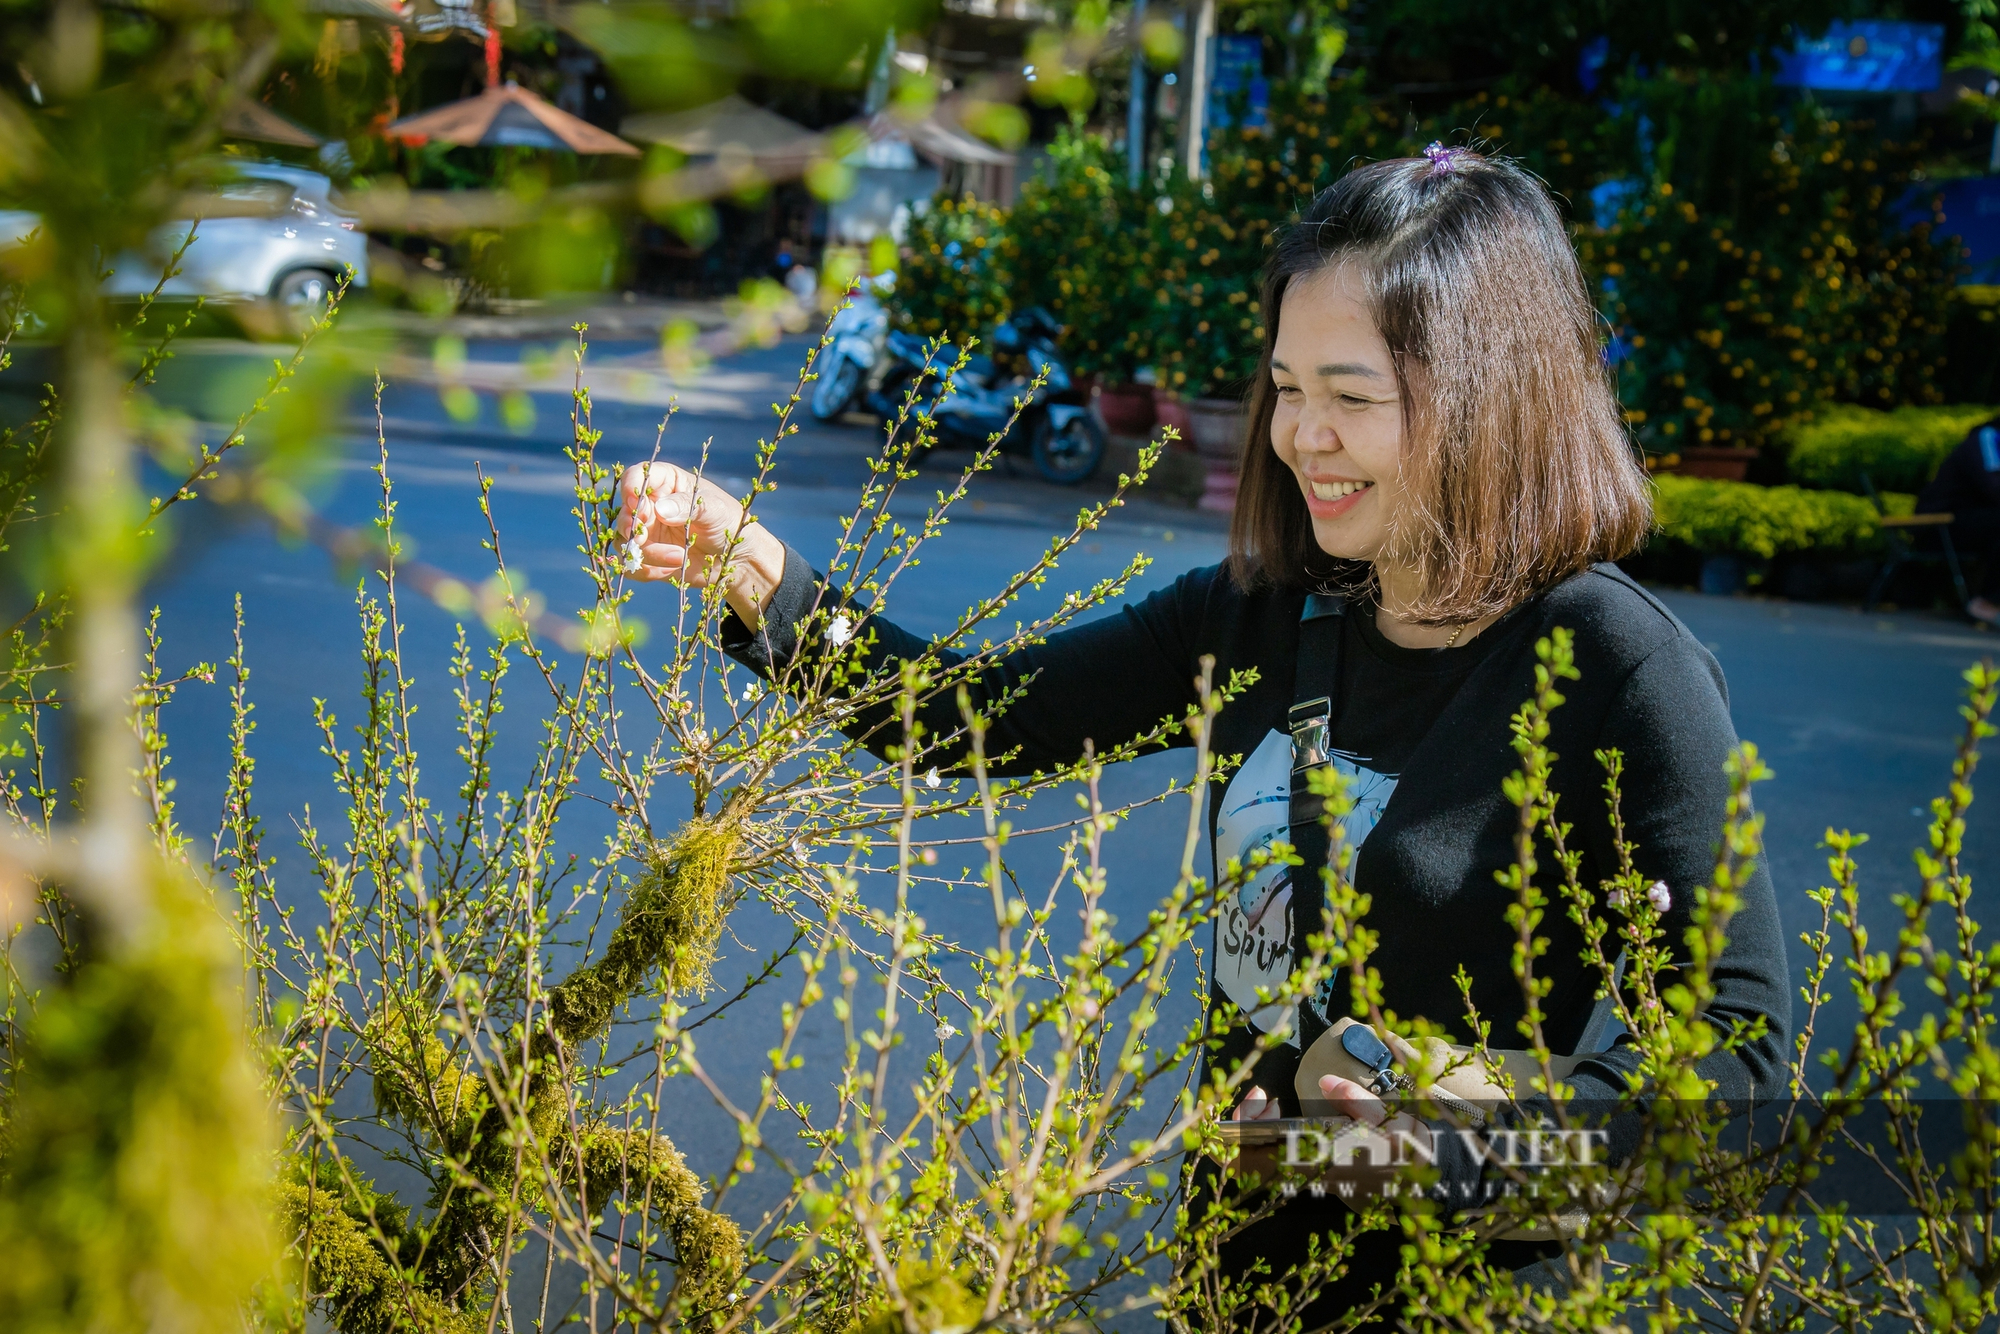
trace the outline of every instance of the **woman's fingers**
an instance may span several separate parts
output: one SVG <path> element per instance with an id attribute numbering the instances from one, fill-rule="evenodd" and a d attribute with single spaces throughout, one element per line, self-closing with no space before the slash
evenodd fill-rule
<path id="1" fill-rule="evenodd" d="M 1370 1090 L 1357 1082 L 1333 1075 L 1321 1076 L 1319 1083 L 1321 1090 L 1334 1105 L 1334 1113 L 1389 1133 L 1402 1132 L 1422 1142 L 1428 1142 L 1429 1128 L 1413 1116 L 1402 1112 L 1391 1117 L 1389 1107 Z"/>
<path id="2" fill-rule="evenodd" d="M 621 481 L 621 505 L 617 526 L 620 537 L 628 540 L 635 532 L 649 542 L 670 542 L 677 545 L 701 547 L 712 544 L 718 510 L 734 502 L 723 490 L 670 463 L 655 462 L 629 467 Z"/>
<path id="3" fill-rule="evenodd" d="M 635 573 L 643 577 L 656 579 L 660 578 L 679 577 L 684 571 L 699 574 L 699 565 L 690 571 L 691 562 L 687 548 L 676 544 L 655 542 L 646 544 L 641 550 L 641 565 Z"/>
<path id="4" fill-rule="evenodd" d="M 705 555 L 723 551 L 740 525 L 744 514 L 740 502 L 725 489 L 678 466 L 657 461 L 628 468 L 621 480 L 621 503 L 617 527 L 622 540 L 637 532 L 650 541 L 665 541 L 688 546 Z"/>
<path id="5" fill-rule="evenodd" d="M 1334 1075 L 1324 1075 L 1319 1080 L 1320 1090 L 1333 1104 L 1334 1114 L 1347 1116 L 1370 1125 L 1379 1125 L 1387 1118 L 1388 1109 L 1379 1097 L 1359 1083 Z"/>
<path id="6" fill-rule="evenodd" d="M 1260 1087 L 1253 1086 L 1245 1095 L 1233 1119 L 1241 1121 L 1260 1121 L 1280 1118 L 1281 1106 Z"/>
<path id="7" fill-rule="evenodd" d="M 621 536 L 629 537 L 637 525 L 649 525 L 657 518 L 660 498 L 693 489 L 693 477 L 672 463 L 654 461 L 628 467 L 622 477 L 620 486 L 621 500 L 618 527 Z"/>

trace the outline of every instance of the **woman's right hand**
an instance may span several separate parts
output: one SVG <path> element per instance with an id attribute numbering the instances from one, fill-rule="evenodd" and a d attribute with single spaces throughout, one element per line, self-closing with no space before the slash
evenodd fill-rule
<path id="1" fill-rule="evenodd" d="M 672 581 L 695 587 L 705 586 L 724 569 L 723 558 L 728 556 L 726 598 L 748 628 L 755 630 L 783 574 L 784 550 L 782 543 L 759 523 L 745 524 L 743 506 L 726 489 L 670 463 L 657 461 L 628 467 L 621 480 L 617 532 L 624 541 L 622 569 L 628 578 L 644 581 Z"/>

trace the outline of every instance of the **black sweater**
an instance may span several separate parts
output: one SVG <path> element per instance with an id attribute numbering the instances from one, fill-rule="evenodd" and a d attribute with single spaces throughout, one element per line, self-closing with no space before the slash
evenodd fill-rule
<path id="1" fill-rule="evenodd" d="M 1921 490 L 1916 507 L 1918 513 L 1952 512 L 1972 509 L 2000 507 L 2000 439 L 2000 418 L 1973 429 L 1944 460 L 1934 478 Z"/>
<path id="2" fill-rule="evenodd" d="M 1354 869 L 1357 888 L 1374 900 L 1367 923 L 1380 937 L 1372 962 L 1382 976 L 1385 1007 L 1405 1019 L 1422 1015 L 1472 1042 L 1455 976 L 1461 965 L 1474 980 L 1473 997 L 1497 1047 L 1521 1046 L 1515 1026 L 1524 1006 L 1509 963 L 1514 936 L 1503 915 L 1512 897 L 1493 876 L 1510 863 L 1517 813 L 1501 786 L 1520 763 L 1510 744 L 1509 718 L 1534 692 L 1535 642 L 1558 626 L 1573 631 L 1579 680 L 1564 683 L 1550 738 L 1560 815 L 1575 826 L 1570 845 L 1582 851 L 1581 881 L 1593 890 L 1617 868 L 1595 751 L 1612 747 L 1624 753 L 1623 812 L 1639 870 L 1671 887 L 1666 939 L 1677 948 L 1689 923 L 1694 891 L 1711 879 L 1728 787 L 1722 764 L 1736 742 L 1720 667 L 1669 610 L 1610 564 L 1583 572 L 1516 608 L 1484 633 L 1479 664 L 1414 753 Z M 1304 592 L 1279 588 L 1243 592 L 1219 566 L 1194 570 L 1140 602 L 1011 654 L 984 672 L 972 688 L 975 707 L 1034 676 L 1023 697 L 990 722 L 988 753 L 1016 752 L 996 773 L 1025 774 L 1078 760 L 1088 740 L 1101 751 L 1185 713 L 1195 702 L 1200 658 L 1212 654 L 1218 682 L 1236 668 L 1255 668 L 1259 679 L 1217 718 L 1215 752 L 1248 756 L 1271 730 L 1286 728 Z M 1720 1029 L 1764 1019 L 1766 1035 L 1734 1052 L 1716 1051 L 1698 1067 L 1720 1098 L 1741 1104 L 1782 1091 L 1789 1038 L 1789 982 L 1782 928 L 1767 870 L 1759 863 L 1713 978 L 1717 993 L 1706 1015 Z M 1579 958 L 1583 939 L 1562 908 L 1552 858 L 1542 857 L 1543 889 L 1551 903 L 1539 929 L 1551 942 L 1536 969 L 1555 984 L 1543 1003 L 1551 1050 L 1571 1053 L 1593 1011 L 1596 974 Z M 730 617 L 724 643 L 738 660 L 768 676 L 784 669 L 799 651 L 794 630 L 824 595 L 806 561 L 788 550 L 784 578 L 755 636 Z M 1582 1063 L 1569 1081 L 1583 1100 L 1616 1099 L 1639 1054 L 1622 1042 Z M 867 660 L 874 667 L 918 654 L 929 645 L 889 622 L 857 612 L 857 634 L 874 633 Z M 925 700 L 920 714 L 933 738 L 960 726 L 953 689 Z M 1297 1051 L 1280 1048 L 1258 1072 L 1259 1083 L 1288 1097 Z M 883 718 L 860 717 L 851 730 L 877 747 L 898 743 L 901 734 Z"/>

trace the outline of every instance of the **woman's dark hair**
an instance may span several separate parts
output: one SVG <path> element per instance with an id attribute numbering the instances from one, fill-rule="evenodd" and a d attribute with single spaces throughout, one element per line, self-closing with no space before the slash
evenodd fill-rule
<path id="1" fill-rule="evenodd" d="M 1404 407 L 1403 506 L 1390 520 L 1389 553 L 1417 571 L 1421 594 L 1409 617 L 1421 623 L 1462 622 L 1504 610 L 1591 564 L 1629 554 L 1651 527 L 1651 489 L 1630 442 L 1603 358 L 1595 310 L 1560 216 L 1542 184 L 1512 163 L 1434 145 L 1424 156 L 1359 167 L 1319 194 L 1305 216 L 1279 234 L 1263 282 L 1264 353 L 1253 389 L 1228 564 L 1244 587 L 1323 581 L 1340 565 L 1319 549 L 1297 481 L 1272 448 L 1271 427 L 1276 398 L 1269 366 L 1287 291 L 1295 278 L 1350 264 L 1359 276 L 1393 360 Z"/>

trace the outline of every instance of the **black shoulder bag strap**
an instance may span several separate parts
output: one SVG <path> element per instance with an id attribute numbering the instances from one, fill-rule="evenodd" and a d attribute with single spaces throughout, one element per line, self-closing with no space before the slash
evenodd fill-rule
<path id="1" fill-rule="evenodd" d="M 1323 823 L 1324 799 L 1310 792 L 1309 775 L 1331 761 L 1331 732 L 1340 694 L 1341 649 L 1346 609 L 1344 597 L 1316 592 L 1307 596 L 1301 616 L 1292 705 L 1288 719 L 1292 757 L 1287 838 L 1304 862 L 1291 873 L 1292 958 L 1299 962 L 1309 953 L 1306 942 L 1322 923 L 1324 900 L 1323 868 L 1327 865 L 1330 848 L 1329 830 Z M 1327 1026 L 1311 1005 L 1302 1005 L 1298 1012 L 1300 1051 L 1311 1046 Z"/>

